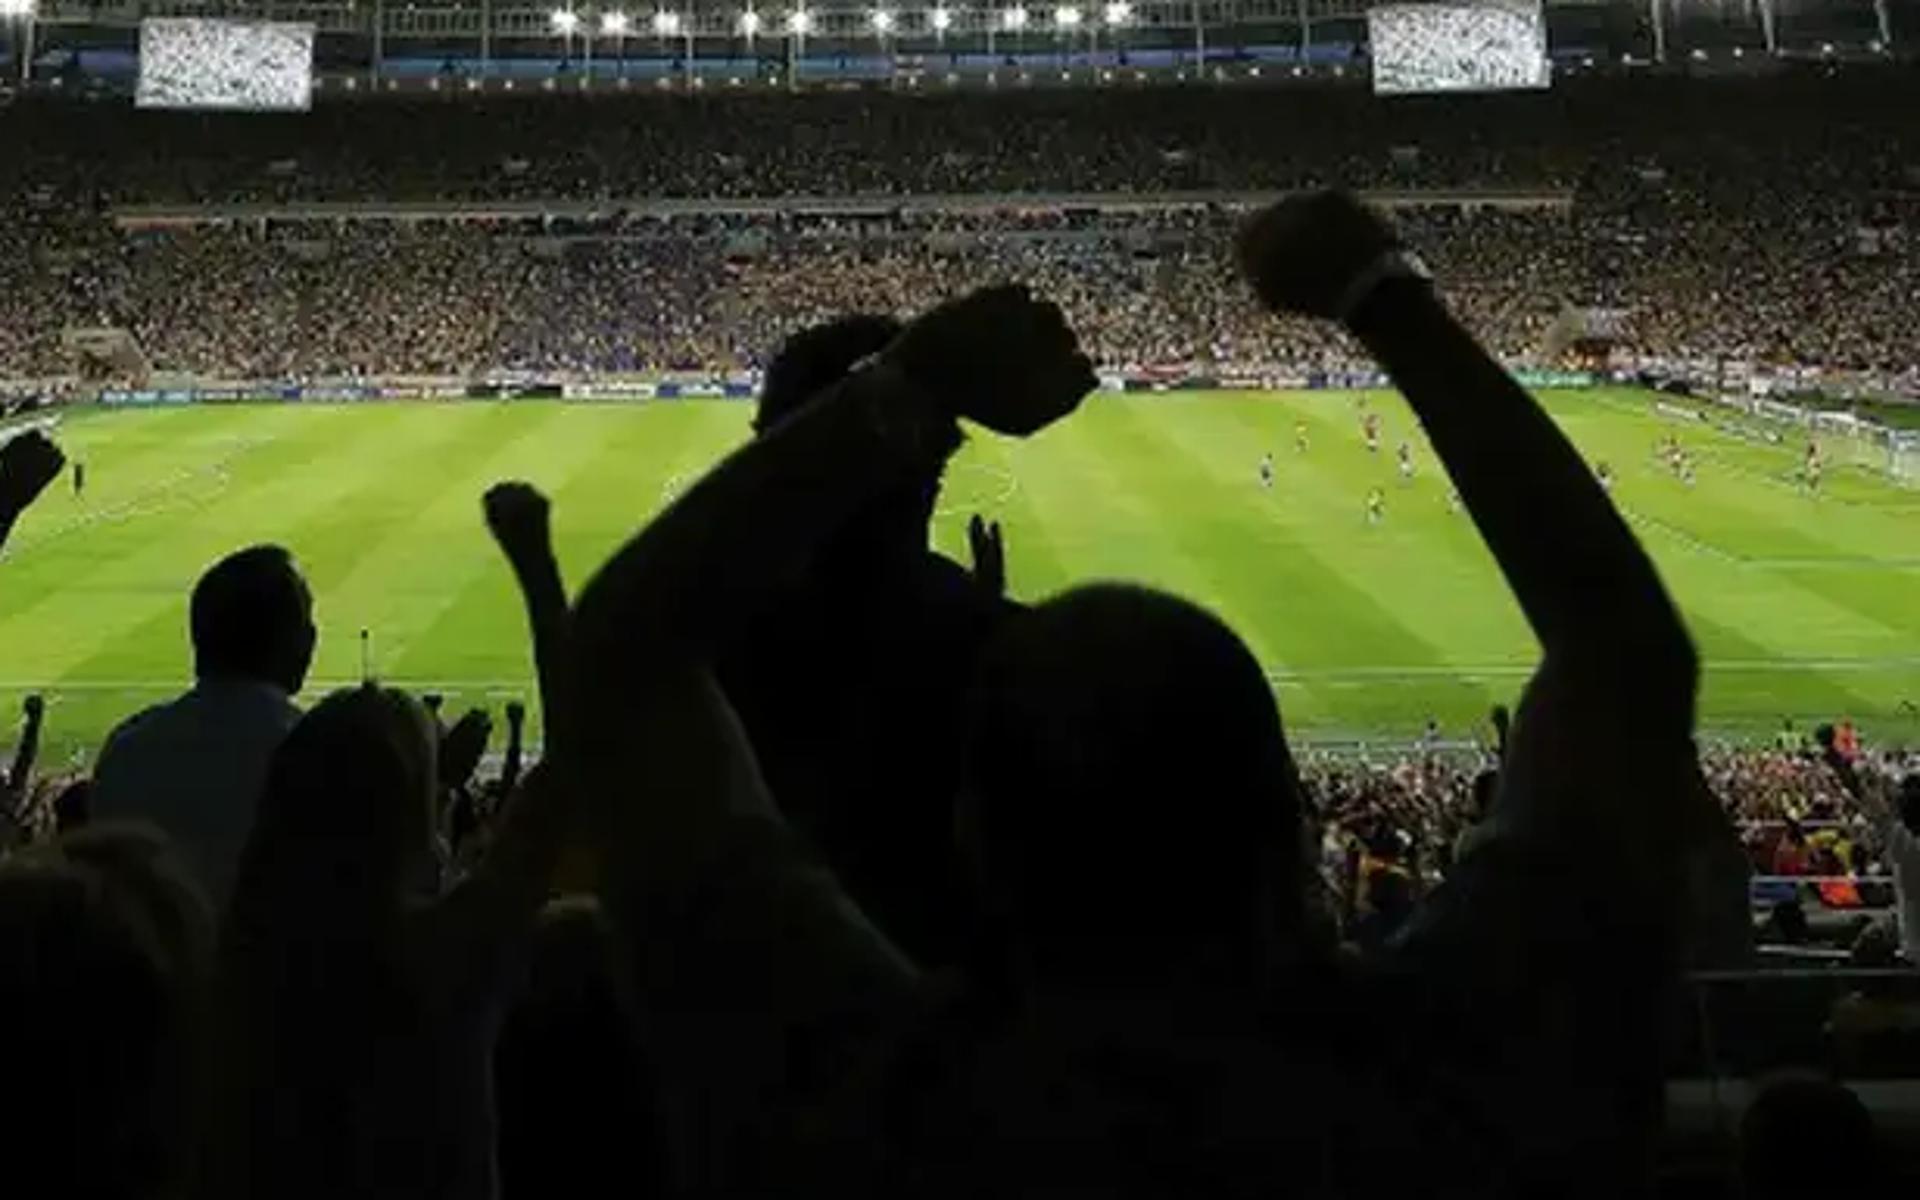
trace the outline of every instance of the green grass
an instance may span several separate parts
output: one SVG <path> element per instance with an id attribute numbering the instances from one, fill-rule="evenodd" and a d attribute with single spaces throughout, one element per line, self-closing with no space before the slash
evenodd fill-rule
<path id="1" fill-rule="evenodd" d="M 183 605 L 196 574 L 221 553 L 251 541 L 278 540 L 295 550 L 315 586 L 322 632 L 314 689 L 358 677 L 360 628 L 373 630 L 373 662 L 381 676 L 448 692 L 459 702 L 526 694 L 531 669 L 516 596 L 479 520 L 478 497 L 490 481 L 524 476 L 555 496 L 559 550 L 576 585 L 671 489 L 745 436 L 748 406 L 724 401 L 618 405 L 538 403 L 334 407 L 242 406 L 93 414 L 66 421 L 61 440 L 90 468 L 84 503 L 62 485 L 25 519 L 0 570 L 0 703 L 11 712 L 25 689 L 46 690 L 54 761 L 89 752 L 118 717 L 176 690 L 189 674 Z M 1152 581 L 1223 613 L 1273 673 L 1291 727 L 1312 737 L 1408 736 L 1432 713 L 1456 731 L 1517 691 L 1537 650 L 1469 522 L 1448 510 L 1445 483 L 1402 402 L 1382 394 L 1387 450 L 1370 457 L 1359 444 L 1354 394 L 1205 394 L 1093 399 L 1074 420 L 1025 443 L 977 435 L 951 470 L 935 542 L 964 561 L 963 518 L 977 509 L 1004 521 L 1013 590 L 1032 598 L 1093 577 Z M 1858 470 L 1836 471 L 1819 499 L 1797 492 L 1794 452 L 1686 428 L 1703 466 L 1690 491 L 1654 463 L 1651 446 L 1671 426 L 1633 392 L 1551 394 L 1550 408 L 1588 455 L 1611 462 L 1621 478 L 1616 493 L 1679 598 L 1708 664 L 1701 716 L 1708 729 L 1761 734 L 1788 712 L 1806 720 L 1847 712 L 1882 736 L 1912 737 L 1920 723 L 1907 701 L 1920 701 L 1920 497 Z M 1406 434 L 1417 438 L 1419 477 L 1406 488 L 1395 481 L 1391 448 Z M 1375 483 L 1387 490 L 1387 522 L 1367 529 L 1361 499 Z M 1257 487 L 1256 459 L 1270 447 L 1279 466 L 1272 492 Z M 1294 452 L 1294 421 L 1309 423 L 1311 450 Z"/>

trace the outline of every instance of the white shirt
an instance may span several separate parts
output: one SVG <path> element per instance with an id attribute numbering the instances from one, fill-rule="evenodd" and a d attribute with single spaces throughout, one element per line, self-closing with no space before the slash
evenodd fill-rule
<path id="1" fill-rule="evenodd" d="M 302 714 L 283 691 L 266 683 L 240 680 L 202 680 L 179 698 L 141 712 L 118 726 L 106 741 L 95 768 L 91 804 L 94 819 L 146 821 L 160 828 L 173 842 L 219 911 L 224 911 L 241 853 L 247 841 L 271 756 Z"/>

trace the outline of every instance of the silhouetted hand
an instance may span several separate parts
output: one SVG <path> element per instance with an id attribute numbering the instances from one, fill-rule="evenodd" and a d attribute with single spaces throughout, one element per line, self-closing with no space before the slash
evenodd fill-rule
<path id="1" fill-rule="evenodd" d="M 488 528 L 509 558 L 517 560 L 525 553 L 543 551 L 550 543 L 550 503 L 544 495 L 526 482 L 510 481 L 497 484 L 488 490 L 483 497 L 483 509 Z"/>
<path id="2" fill-rule="evenodd" d="M 448 790 L 466 787 L 478 766 L 491 736 L 491 717 L 484 709 L 470 709 L 441 738 L 439 758 L 440 786 Z"/>
<path id="3" fill-rule="evenodd" d="M 1006 578 L 1003 540 L 998 522 L 988 522 L 976 513 L 970 520 L 968 530 L 974 577 L 983 591 L 996 597 L 1005 595 Z"/>
<path id="4" fill-rule="evenodd" d="M 1287 198 L 1254 214 L 1243 224 L 1235 241 L 1238 267 L 1266 307 L 1276 311 L 1330 319 L 1339 318 L 1348 287 L 1385 252 L 1399 245 L 1398 235 L 1384 218 L 1343 192 L 1327 191 Z"/>
<path id="5" fill-rule="evenodd" d="M 23 433 L 0 445 L 0 513 L 15 515 L 25 510 L 60 473 L 65 463 L 64 455 L 54 443 L 38 430 Z"/>
<path id="6" fill-rule="evenodd" d="M 1025 286 L 1006 285 L 981 289 L 941 305 L 914 320 L 886 352 L 884 358 L 953 413 L 1005 434 L 1024 437 L 1071 413 L 1098 382 L 1057 304 L 1036 300 Z"/>
<path id="7" fill-rule="evenodd" d="M 505 714 L 510 728 L 518 728 L 524 725 L 527 712 L 525 705 L 517 699 L 506 704 Z"/>
<path id="8" fill-rule="evenodd" d="M 40 694 L 34 693 L 25 697 L 23 705 L 24 715 L 31 721 L 37 721 L 43 718 L 44 712 L 44 699 Z"/>

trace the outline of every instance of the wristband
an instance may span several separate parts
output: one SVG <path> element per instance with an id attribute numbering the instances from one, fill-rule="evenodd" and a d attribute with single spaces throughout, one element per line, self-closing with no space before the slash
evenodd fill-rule
<path id="1" fill-rule="evenodd" d="M 1413 279 L 1428 283 L 1432 282 L 1432 274 L 1425 264 L 1412 252 L 1393 246 L 1383 251 L 1353 277 L 1343 290 L 1335 308 L 1335 318 L 1343 324 L 1349 324 L 1359 308 L 1380 284 L 1392 279 Z"/>

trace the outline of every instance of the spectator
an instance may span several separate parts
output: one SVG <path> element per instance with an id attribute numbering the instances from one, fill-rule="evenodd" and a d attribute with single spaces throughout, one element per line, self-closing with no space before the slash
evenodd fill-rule
<path id="1" fill-rule="evenodd" d="M 136 1198 L 179 1193 L 190 1163 L 199 1008 L 211 941 L 211 914 L 206 901 L 158 841 L 138 831 L 99 829 L 0 859 L 0 1007 L 17 1033 L 8 1056 L 9 1130 L 35 1151 L 34 1184 L 51 1195 Z"/>
<path id="2" fill-rule="evenodd" d="M 550 885 L 566 812 L 534 775 L 510 803 L 486 858 L 457 883 L 446 884 L 434 834 L 437 732 L 417 701 L 370 684 L 329 696 L 298 723 L 274 755 L 238 873 L 222 941 L 222 1021 L 228 1035 L 208 1190 L 214 1195 L 484 1197 L 495 1192 L 492 1056 L 516 964 Z"/>
<path id="3" fill-rule="evenodd" d="M 953 802 L 960 780 L 949 742 L 965 699 L 953 681 L 967 678 L 980 643 L 1013 607 L 927 545 L 945 461 L 871 498 L 790 579 L 775 582 L 720 665 L 718 680 L 745 727 L 768 782 L 790 819 L 820 846 L 849 893 L 909 954 L 928 962 L 952 962 L 962 947 L 958 868 L 951 855 Z M 840 381 L 862 359 L 887 349 L 902 331 L 892 318 L 855 315 L 811 328 L 788 340 L 769 367 L 755 425 L 761 437 L 777 430 L 816 395 Z"/>
<path id="4" fill-rule="evenodd" d="M 112 731 L 100 752 L 89 800 L 95 819 L 149 821 L 171 837 L 218 908 L 225 905 L 271 756 L 300 715 L 291 698 L 302 688 L 316 640 L 310 591 L 287 551 L 275 546 L 255 546 L 225 557 L 206 572 L 193 589 L 189 619 L 197 682 L 179 698 L 136 715 Z"/>

